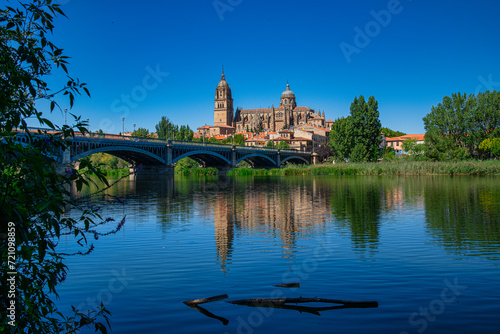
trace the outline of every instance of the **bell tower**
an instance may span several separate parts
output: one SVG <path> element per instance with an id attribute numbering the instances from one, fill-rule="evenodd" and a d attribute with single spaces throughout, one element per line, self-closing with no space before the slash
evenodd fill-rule
<path id="1" fill-rule="evenodd" d="M 222 68 L 221 80 L 218 85 L 216 89 L 215 96 L 214 121 L 214 125 L 217 126 L 225 125 L 226 126 L 233 126 L 233 101 L 230 87 L 229 86 L 225 79 L 224 68 Z"/>

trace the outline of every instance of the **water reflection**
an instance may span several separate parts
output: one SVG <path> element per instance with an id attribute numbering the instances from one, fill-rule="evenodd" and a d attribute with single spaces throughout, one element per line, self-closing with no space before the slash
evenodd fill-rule
<path id="1" fill-rule="evenodd" d="M 470 178 L 463 177 L 450 179 L 436 178 L 430 179 L 424 184 L 425 192 L 426 220 L 429 233 L 447 249 L 462 256 L 482 255 L 491 258 L 499 259 L 500 241 L 500 188 L 497 179 L 488 177 L 482 178 Z"/>
<path id="2" fill-rule="evenodd" d="M 372 252 L 377 249 L 379 241 L 379 232 L 380 218 L 382 210 L 383 188 L 381 188 L 379 179 L 354 177 L 356 178 L 341 178 L 331 183 L 332 188 L 330 202 L 332 212 L 335 218 L 336 223 L 343 228 L 350 230 L 353 244 L 356 249 L 366 249 Z"/>
<path id="3" fill-rule="evenodd" d="M 281 248 L 281 256 L 293 260 L 300 240 L 326 235 L 332 228 L 350 237 L 354 251 L 363 256 L 374 256 L 380 246 L 381 228 L 388 216 L 396 214 L 396 221 L 405 215 L 419 214 L 424 216 L 415 224 L 424 224 L 433 241 L 458 254 L 477 255 L 498 259 L 500 246 L 500 178 L 436 177 L 314 177 L 197 178 L 139 177 L 134 180 L 124 180 L 93 198 L 99 203 L 112 203 L 115 197 L 122 197 L 126 204 L 123 211 L 132 210 L 127 205 L 135 201 L 133 208 L 140 215 L 151 218 L 154 214 L 161 234 L 166 234 L 177 229 L 186 229 L 189 224 L 214 224 L 215 250 L 217 261 L 223 271 L 228 269 L 235 248 L 235 235 L 254 236 L 258 238 L 272 238 Z M 84 200 L 97 189 L 90 188 L 78 195 Z"/>

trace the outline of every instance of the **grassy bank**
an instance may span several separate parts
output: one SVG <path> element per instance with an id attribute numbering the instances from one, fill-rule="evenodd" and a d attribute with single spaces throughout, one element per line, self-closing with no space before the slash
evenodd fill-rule
<path id="1" fill-rule="evenodd" d="M 262 169 L 236 168 L 228 172 L 228 175 L 238 176 L 253 175 L 305 176 L 310 175 L 500 175 L 500 161 L 470 161 L 448 162 L 410 161 L 401 161 L 374 163 L 354 163 L 324 164 L 312 166 L 291 166 L 278 169 L 271 169 L 270 170 Z"/>
<path id="2" fill-rule="evenodd" d="M 175 173 L 180 175 L 189 176 L 211 176 L 218 175 L 218 171 L 216 168 L 210 167 L 206 168 L 194 167 L 189 168 L 185 167 L 183 168 L 179 168 L 175 167 Z"/>
<path id="3" fill-rule="evenodd" d="M 104 169 L 102 170 L 106 176 L 113 177 L 121 177 L 129 175 L 130 171 L 129 168 L 123 168 L 121 169 Z"/>

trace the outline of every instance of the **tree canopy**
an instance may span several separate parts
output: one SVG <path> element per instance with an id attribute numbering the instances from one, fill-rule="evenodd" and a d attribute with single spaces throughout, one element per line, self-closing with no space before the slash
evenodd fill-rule
<path id="1" fill-rule="evenodd" d="M 67 57 L 62 50 L 50 41 L 54 19 L 58 15 L 65 16 L 59 5 L 49 0 L 37 0 L 0 8 L 0 139 L 0 242 L 2 269 L 0 273 L 1 291 L 0 305 L 1 311 L 0 333 L 44 333 L 77 332 L 82 326 L 93 325 L 94 329 L 103 333 L 107 331 L 105 325 L 96 319 L 102 316 L 108 322 L 109 312 L 102 306 L 97 310 L 74 310 L 73 314 L 66 316 L 60 313 L 52 299 L 57 296 L 57 287 L 66 279 L 67 269 L 63 259 L 69 255 L 60 252 L 58 246 L 61 237 L 82 247 L 76 254 L 87 254 L 92 251 L 91 236 L 97 238 L 103 234 L 93 231 L 94 226 L 108 223 L 114 219 L 102 220 L 95 209 L 83 209 L 71 200 L 70 190 L 74 184 L 79 192 L 89 181 L 81 173 L 90 172 L 107 185 L 105 175 L 87 159 L 80 160 L 80 171 L 72 167 L 58 168 L 54 158 L 57 154 L 70 148 L 65 138 L 74 136 L 75 130 L 88 134 L 86 123 L 75 117 L 75 127 L 58 126 L 49 121 L 38 108 L 38 101 L 47 101 L 51 111 L 60 109 L 58 98 L 62 95 L 68 98 L 69 106 L 72 107 L 76 96 L 83 92 L 90 96 L 86 85 L 69 76 Z M 51 87 L 45 79 L 56 71 L 67 76 L 66 83 L 63 87 Z M 64 215 L 65 206 L 81 212 L 81 218 L 75 219 Z M 29 129 L 26 121 L 28 117 L 50 131 Z M 9 283 L 14 280 L 15 294 L 9 294 Z M 118 231 L 125 222 L 124 218 L 109 234 Z M 19 140 L 21 134 L 26 140 L 21 144 Z"/>
<path id="2" fill-rule="evenodd" d="M 381 131 L 387 138 L 398 137 L 406 135 L 406 133 L 399 131 L 395 131 L 390 129 L 386 127 L 381 127 Z"/>
<path id="3" fill-rule="evenodd" d="M 149 135 L 149 130 L 145 128 L 139 127 L 138 129 L 132 132 L 132 136 L 137 137 L 148 137 Z"/>
<path id="4" fill-rule="evenodd" d="M 362 94 L 359 98 L 355 98 L 350 107 L 350 115 L 346 118 L 340 118 L 336 120 L 330 133 L 330 143 L 334 156 L 339 159 L 349 159 L 353 161 L 375 161 L 381 154 L 381 124 L 379 119 L 378 104 L 373 95 L 366 101 Z"/>
<path id="5" fill-rule="evenodd" d="M 431 108 L 431 112 L 423 118 L 426 134 L 425 139 L 427 147 L 427 154 L 429 158 L 441 160 L 458 159 L 469 157 L 480 157 L 481 153 L 479 146 L 485 139 L 491 138 L 500 137 L 500 92 L 492 91 L 486 91 L 476 95 L 456 93 L 451 96 L 445 96 L 440 104 Z"/>
<path id="6" fill-rule="evenodd" d="M 170 119 L 163 115 L 159 122 L 155 127 L 157 135 L 159 139 L 169 139 L 187 141 L 192 141 L 194 133 L 188 125 L 183 125 L 179 126 L 171 122 Z"/>

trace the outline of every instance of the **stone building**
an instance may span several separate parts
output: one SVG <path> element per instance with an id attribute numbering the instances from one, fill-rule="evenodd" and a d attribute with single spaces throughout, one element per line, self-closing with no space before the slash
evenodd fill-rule
<path id="1" fill-rule="evenodd" d="M 221 80 L 216 88 L 215 97 L 214 120 L 214 126 L 233 126 L 233 117 L 234 111 L 233 106 L 233 102 L 231 90 L 228 84 L 225 79 L 224 69 L 222 71 Z"/>
<path id="2" fill-rule="evenodd" d="M 308 124 L 323 127 L 325 124 L 324 111 L 322 116 L 321 112 L 316 113 L 315 110 L 308 107 L 297 106 L 295 93 L 290 89 L 290 85 L 287 83 L 286 89 L 281 95 L 279 107 L 275 107 L 260 109 L 237 109 L 234 119 L 234 126 L 237 133 L 249 130 L 256 131 L 278 131 L 282 129 L 290 128 L 297 125 Z"/>
<path id="3" fill-rule="evenodd" d="M 224 70 L 222 70 L 221 79 L 217 86 L 215 91 L 214 122 L 214 126 L 207 126 L 198 128 L 198 137 L 205 136 L 214 136 L 233 133 L 256 132 L 279 131 L 285 129 L 291 129 L 296 126 L 306 125 L 324 128 L 326 125 L 325 118 L 325 114 L 308 107 L 297 106 L 295 93 L 290 89 L 288 82 L 285 90 L 281 95 L 279 107 L 275 107 L 260 109 L 237 109 L 235 114 L 233 107 L 233 101 L 231 89 L 225 78 Z"/>

